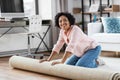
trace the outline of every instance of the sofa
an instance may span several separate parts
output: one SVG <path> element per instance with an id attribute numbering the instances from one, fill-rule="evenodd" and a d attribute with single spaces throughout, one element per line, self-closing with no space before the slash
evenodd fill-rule
<path id="1" fill-rule="evenodd" d="M 106 27 L 105 29 L 106 24 L 107 24 L 109 23 L 104 23 L 103 19 L 102 22 L 88 23 L 87 27 L 88 31 L 87 34 L 88 32 L 88 36 L 93 38 L 101 45 L 102 49 L 102 51 L 113 51 L 117 54 L 115 55 L 118 56 L 120 51 L 120 33 L 118 32 L 120 31 L 117 27 L 116 29 L 118 30 L 116 33 L 115 30 L 112 32 L 107 31 L 109 32 L 107 32 L 105 31 Z M 114 23 L 109 22 L 110 25 L 111 23 L 110 27 L 111 25 L 115 26 L 115 25 L 112 24 Z M 120 25 L 117 26 L 118 28 Z M 112 28 L 111 31 L 113 30 Z"/>

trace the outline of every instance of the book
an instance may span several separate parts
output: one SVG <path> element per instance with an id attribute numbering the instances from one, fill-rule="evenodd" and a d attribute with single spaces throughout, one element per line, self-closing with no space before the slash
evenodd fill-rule
<path id="1" fill-rule="evenodd" d="M 97 12 L 99 9 L 99 4 L 91 4 L 90 9 L 89 7 L 89 12 Z"/>

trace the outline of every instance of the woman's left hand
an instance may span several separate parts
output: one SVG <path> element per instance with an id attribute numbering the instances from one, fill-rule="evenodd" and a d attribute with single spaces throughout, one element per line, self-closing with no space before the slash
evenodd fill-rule
<path id="1" fill-rule="evenodd" d="M 51 65 L 62 64 L 61 62 L 57 61 L 54 62 L 53 61 Z"/>

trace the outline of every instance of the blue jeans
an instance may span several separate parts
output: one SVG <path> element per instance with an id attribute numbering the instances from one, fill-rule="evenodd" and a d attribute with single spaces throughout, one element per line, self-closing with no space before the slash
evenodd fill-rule
<path id="1" fill-rule="evenodd" d="M 89 51 L 86 51 L 84 55 L 80 57 L 75 56 L 77 55 L 72 55 L 66 60 L 65 64 L 77 66 L 86 67 L 91 68 L 95 68 L 99 65 L 96 63 L 96 60 L 101 52 L 101 46 L 97 46 L 96 48 L 88 50 Z"/>

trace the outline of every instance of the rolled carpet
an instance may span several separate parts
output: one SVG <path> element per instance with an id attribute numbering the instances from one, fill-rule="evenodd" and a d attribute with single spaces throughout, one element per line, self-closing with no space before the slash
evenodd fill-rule
<path id="1" fill-rule="evenodd" d="M 87 68 L 74 66 L 62 64 L 57 64 L 53 66 L 51 64 L 52 60 L 51 62 L 47 62 L 39 63 L 39 60 L 25 57 L 17 56 L 12 56 L 9 60 L 9 64 L 11 67 L 25 70 L 36 72 L 45 74 L 57 76 L 70 79 L 79 80 L 120 80 L 120 73 L 115 72 L 111 71 L 108 71 L 107 69 L 107 71 L 96 68 Z"/>

